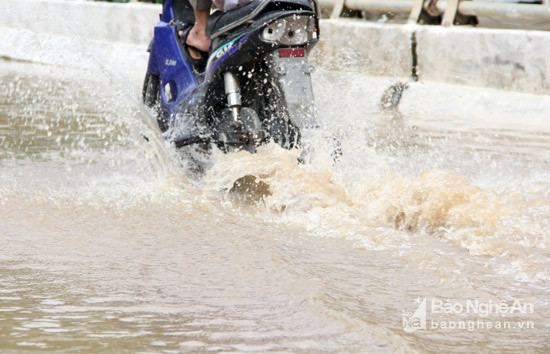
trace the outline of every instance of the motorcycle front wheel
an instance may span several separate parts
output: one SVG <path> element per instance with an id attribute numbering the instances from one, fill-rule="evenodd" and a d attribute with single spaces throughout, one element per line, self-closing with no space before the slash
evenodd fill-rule
<path id="1" fill-rule="evenodd" d="M 268 74 L 268 70 L 265 69 L 256 71 L 264 75 L 259 74 L 252 78 L 243 89 L 243 99 L 244 105 L 252 108 L 257 112 L 267 139 L 271 139 L 279 145 L 287 149 L 291 149 L 299 146 L 300 142 L 300 131 L 291 121 L 283 94 L 276 80 Z"/>
<path id="2" fill-rule="evenodd" d="M 161 132 L 165 132 L 169 127 L 169 123 L 168 114 L 165 108 L 162 106 L 160 92 L 160 75 L 153 75 L 149 73 L 146 73 L 143 86 L 142 93 L 142 99 L 145 106 L 153 110 L 156 116 L 156 119 Z"/>

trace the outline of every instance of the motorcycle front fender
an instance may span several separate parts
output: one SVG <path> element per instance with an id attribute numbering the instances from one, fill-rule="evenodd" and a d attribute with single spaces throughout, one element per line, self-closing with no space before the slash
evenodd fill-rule
<path id="1" fill-rule="evenodd" d="M 311 76 L 314 70 L 313 66 L 309 64 L 307 57 L 279 57 L 278 52 L 272 54 L 270 69 L 272 74 L 277 80 L 283 95 L 289 117 L 293 124 L 301 131 L 307 129 L 318 128 L 318 122 L 314 99 Z"/>

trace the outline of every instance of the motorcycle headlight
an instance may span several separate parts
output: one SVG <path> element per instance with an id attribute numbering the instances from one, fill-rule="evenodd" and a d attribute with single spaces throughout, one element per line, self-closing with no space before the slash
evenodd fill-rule
<path id="1" fill-rule="evenodd" d="M 272 22 L 265 27 L 262 33 L 262 37 L 265 41 L 287 45 L 302 45 L 313 39 L 316 39 L 316 31 L 314 19 L 310 16 L 306 16 L 292 15 Z"/>

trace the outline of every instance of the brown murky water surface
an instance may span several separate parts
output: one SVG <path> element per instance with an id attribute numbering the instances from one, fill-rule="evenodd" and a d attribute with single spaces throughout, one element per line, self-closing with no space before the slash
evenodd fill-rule
<path id="1" fill-rule="evenodd" d="M 319 109 L 325 127 L 341 140 L 344 154 L 339 162 L 333 164 L 320 138 L 311 164 L 296 164 L 298 153 L 267 145 L 256 153 L 212 154 L 207 172 L 201 177 L 191 175 L 175 150 L 161 140 L 139 98 L 140 81 L 147 56 L 139 49 L 125 48 L 125 59 L 141 69 L 128 75 L 119 71 L 120 60 L 89 57 L 77 67 L 68 57 L 75 55 L 53 45 L 62 54 L 36 62 L 0 60 L 0 352 L 158 352 L 209 351 L 397 352 L 550 351 L 550 314 L 550 129 L 500 129 L 497 116 L 492 127 L 479 127 L 445 116 L 387 114 L 361 103 L 361 94 L 369 94 L 380 81 L 356 74 L 319 70 L 314 77 Z"/>

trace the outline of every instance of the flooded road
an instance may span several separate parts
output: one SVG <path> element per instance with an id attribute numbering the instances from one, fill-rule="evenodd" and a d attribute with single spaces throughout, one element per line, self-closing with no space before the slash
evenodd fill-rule
<path id="1" fill-rule="evenodd" d="M 163 142 L 140 102 L 140 81 L 145 70 L 146 54 L 141 48 L 88 46 L 84 49 L 77 39 L 62 42 L 50 37 L 19 49 L 17 57 L 0 60 L 0 285 L 0 351 L 111 352 L 255 351 L 332 352 L 480 352 L 503 351 L 549 352 L 550 346 L 550 129 L 501 125 L 497 116 L 473 123 L 459 113 L 427 117 L 420 108 L 414 113 L 385 112 L 376 104 L 389 81 L 319 67 L 313 79 L 323 126 L 341 139 L 344 155 L 335 165 L 320 142 L 311 164 L 296 164 L 299 151 L 287 151 L 268 144 L 257 153 L 213 154 L 211 167 L 201 179 L 190 175 L 174 149 Z M 266 188 L 237 189 L 234 182 L 251 175 Z M 422 84 L 410 83 L 411 91 Z"/>

